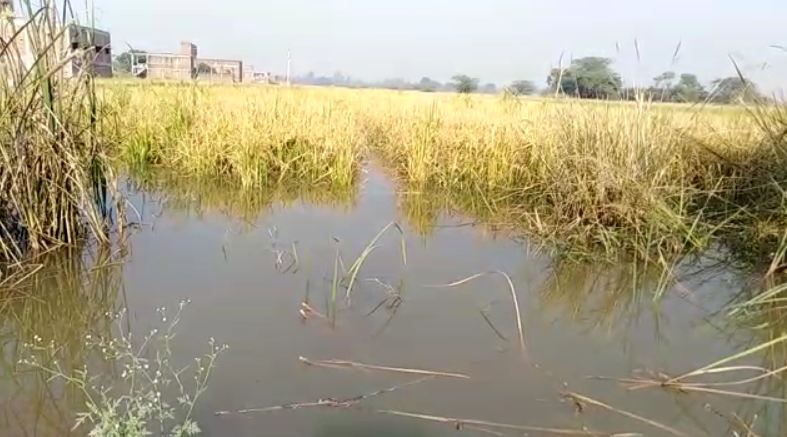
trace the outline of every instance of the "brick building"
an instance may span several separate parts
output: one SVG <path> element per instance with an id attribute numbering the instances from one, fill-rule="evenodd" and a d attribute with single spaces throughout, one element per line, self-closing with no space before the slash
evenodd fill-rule
<path id="1" fill-rule="evenodd" d="M 187 42 L 182 42 L 178 53 L 146 53 L 135 60 L 134 71 L 136 75 L 154 79 L 189 80 L 196 76 L 196 64 L 197 46 Z"/>
<path id="2" fill-rule="evenodd" d="M 197 60 L 198 78 L 213 81 L 240 83 L 245 80 L 244 76 L 243 61 L 221 59 L 199 58 Z"/>
<path id="3" fill-rule="evenodd" d="M 189 42 L 181 42 L 179 53 L 153 53 L 137 54 L 133 62 L 132 70 L 135 75 L 152 79 L 186 80 L 197 79 L 211 81 L 216 81 L 240 83 L 244 80 L 243 62 L 238 60 L 206 58 L 199 58 L 197 46 Z"/>
<path id="4" fill-rule="evenodd" d="M 66 31 L 62 33 L 61 40 L 53 46 L 59 59 L 63 59 L 64 63 L 62 71 L 66 77 L 72 77 L 84 72 L 100 77 L 112 77 L 112 65 L 111 36 L 109 32 L 68 22 Z M 41 41 L 40 47 L 48 42 L 47 36 L 43 34 L 38 34 L 32 25 L 25 27 L 28 19 L 15 15 L 13 0 L 0 0 L 0 37 L 7 41 L 16 35 L 11 43 L 14 50 L 6 50 L 1 61 L 8 77 L 22 77 L 18 74 L 31 68 L 39 55 L 36 51 L 34 41 Z M 18 33 L 19 29 L 25 29 Z"/>

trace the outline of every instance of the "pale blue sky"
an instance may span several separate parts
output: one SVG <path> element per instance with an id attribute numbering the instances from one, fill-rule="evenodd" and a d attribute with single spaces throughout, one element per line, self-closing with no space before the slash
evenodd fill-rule
<path id="1" fill-rule="evenodd" d="M 283 72 L 288 48 L 292 50 L 294 71 L 299 74 L 311 71 L 329 75 L 338 70 L 362 79 L 373 80 L 395 77 L 417 80 L 424 75 L 442 81 L 457 73 L 466 73 L 500 85 L 519 78 L 535 80 L 541 86 L 550 67 L 556 65 L 562 51 L 573 57 L 600 55 L 616 58 L 616 66 L 628 82 L 649 83 L 651 78 L 666 69 L 697 73 L 703 81 L 735 73 L 728 56 L 732 54 L 745 70 L 769 90 L 787 88 L 787 53 L 768 46 L 787 45 L 787 0 L 538 0 L 401 0 L 395 1 L 355 0 L 94 0 L 98 25 L 112 31 L 116 51 L 128 43 L 143 50 L 174 51 L 182 38 L 196 43 L 204 56 L 240 58 L 263 71 Z M 676 65 L 671 65 L 672 54 L 679 40 L 683 46 Z M 636 61 L 634 39 L 639 41 L 641 61 Z"/>

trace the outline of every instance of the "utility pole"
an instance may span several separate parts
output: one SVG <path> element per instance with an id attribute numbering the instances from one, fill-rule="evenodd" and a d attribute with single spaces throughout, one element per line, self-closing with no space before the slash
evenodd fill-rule
<path id="1" fill-rule="evenodd" d="M 287 58 L 286 79 L 286 83 L 287 87 L 291 86 L 291 53 L 289 49 L 288 51 Z"/>

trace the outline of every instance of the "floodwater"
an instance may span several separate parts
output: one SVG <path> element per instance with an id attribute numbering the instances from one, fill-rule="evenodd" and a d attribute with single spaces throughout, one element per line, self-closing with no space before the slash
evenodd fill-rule
<path id="1" fill-rule="evenodd" d="M 661 272 L 636 271 L 631 265 L 598 266 L 561 263 L 501 229 L 476 223 L 461 214 L 435 210 L 416 196 L 398 193 L 395 184 L 378 171 L 368 170 L 357 193 L 333 194 L 246 195 L 212 190 L 165 188 L 132 196 L 142 219 L 123 253 L 109 254 L 123 262 L 88 270 L 97 254 L 61 259 L 38 282 L 2 308 L 3 361 L 0 370 L 0 436 L 55 436 L 84 433 L 84 429 L 70 431 L 76 413 L 85 409 L 80 393 L 16 363 L 24 353 L 23 342 L 61 344 L 58 366 L 78 368 L 90 360 L 81 349 L 86 336 L 111 329 L 105 314 L 126 309 L 125 325 L 138 334 L 162 325 L 159 307 L 175 308 L 188 298 L 173 346 L 174 360 L 185 365 L 207 352 L 209 337 L 230 346 L 219 358 L 213 377 L 194 414 L 205 436 L 402 436 L 491 435 L 467 426 L 385 414 L 381 410 L 527 426 L 649 435 L 672 435 L 657 426 L 585 403 L 580 407 L 564 395 L 572 391 L 691 435 L 733 435 L 732 417 L 781 431 L 779 408 L 728 397 L 650 389 L 629 391 L 616 382 L 589 377 L 630 377 L 646 369 L 678 376 L 748 347 L 758 338 L 717 315 L 747 280 L 707 257 L 682 264 L 659 306 L 652 302 Z M 300 357 L 313 361 L 336 359 L 374 365 L 466 374 L 470 379 L 437 377 L 343 407 L 300 408 L 252 414 L 215 415 L 219 411 L 259 408 L 329 399 L 347 399 L 414 381 L 420 376 L 355 368 L 333 368 L 305 365 Z M 376 234 L 394 220 L 402 226 L 406 251 L 396 227 L 383 234 L 360 268 L 349 306 L 345 301 L 346 285 L 339 282 L 336 306 L 329 303 L 335 270 L 347 270 Z M 525 349 L 520 346 L 511 294 L 504 276 L 495 273 L 452 287 L 438 287 L 487 271 L 507 272 L 515 287 L 521 312 Z M 522 431 L 485 427 L 509 435 L 523 435 Z M 306 319 L 299 313 L 305 300 L 309 306 Z"/>

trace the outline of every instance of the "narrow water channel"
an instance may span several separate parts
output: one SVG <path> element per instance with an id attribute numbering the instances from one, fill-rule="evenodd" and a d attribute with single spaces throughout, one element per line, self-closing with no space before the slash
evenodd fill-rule
<path id="1" fill-rule="evenodd" d="M 20 372 L 17 363 L 20 345 L 40 337 L 67 345 L 64 364 L 78 366 L 84 358 L 76 352 L 87 334 L 109 328 L 101 315 L 125 307 L 130 330 L 141 333 L 161 324 L 160 307 L 174 308 L 183 300 L 189 300 L 173 344 L 174 360 L 187 364 L 206 351 L 209 337 L 228 346 L 194 415 L 206 436 L 444 436 L 458 433 L 455 425 L 382 413 L 388 411 L 539 427 L 670 436 L 667 431 L 621 414 L 568 400 L 566 393 L 577 393 L 692 435 L 732 435 L 728 417 L 758 415 L 778 428 L 781 417 L 758 402 L 694 393 L 676 393 L 658 389 L 628 390 L 616 382 L 591 377 L 630 377 L 651 370 L 677 376 L 748 347 L 752 335 L 717 315 L 747 281 L 733 270 L 719 265 L 710 255 L 681 265 L 662 302 L 654 305 L 653 296 L 661 272 L 637 271 L 629 264 L 596 266 L 562 263 L 508 233 L 447 211 L 423 211 L 403 198 L 392 181 L 371 168 L 356 193 L 329 196 L 309 195 L 259 202 L 236 200 L 233 193 L 192 191 L 134 193 L 134 201 L 142 215 L 141 225 L 130 239 L 122 263 L 86 277 L 77 272 L 91 261 L 84 254 L 63 262 L 29 294 L 52 298 L 49 303 L 8 304 L 2 326 L 4 359 L 0 374 L 0 436 L 68 436 L 76 413 L 82 409 L 78 395 L 33 372 Z M 414 381 L 418 376 L 371 369 L 306 365 L 330 360 L 462 374 L 470 378 L 437 377 L 364 400 L 348 407 L 288 408 L 265 413 L 218 415 L 214 412 L 327 400 L 344 400 Z M 382 235 L 360 267 L 348 306 L 346 282 L 338 285 L 338 305 L 331 306 L 334 269 L 347 270 L 379 231 L 393 221 L 402 226 L 406 250 L 395 227 Z M 488 271 L 505 272 L 512 280 L 520 308 L 525 349 L 521 349 L 511 293 L 504 275 L 492 274 L 452 287 L 437 287 Z M 470 426 L 462 427 L 467 435 L 486 435 Z"/>

